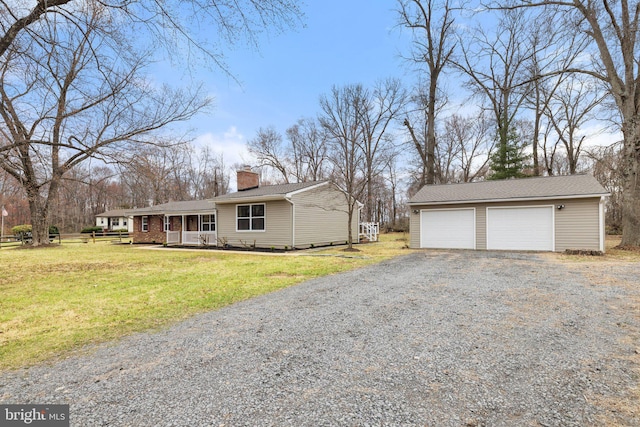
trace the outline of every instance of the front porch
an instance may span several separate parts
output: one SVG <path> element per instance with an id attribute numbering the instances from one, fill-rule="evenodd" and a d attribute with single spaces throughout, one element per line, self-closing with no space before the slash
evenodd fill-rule
<path id="1" fill-rule="evenodd" d="M 217 239 L 215 214 L 186 214 L 184 215 L 165 215 L 165 223 L 166 241 L 167 245 L 211 246 L 217 246 Z"/>

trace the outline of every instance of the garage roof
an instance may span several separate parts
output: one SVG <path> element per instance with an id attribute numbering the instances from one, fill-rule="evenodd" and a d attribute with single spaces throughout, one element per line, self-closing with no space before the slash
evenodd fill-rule
<path id="1" fill-rule="evenodd" d="M 609 194 L 592 175 L 579 175 L 527 178 L 454 184 L 432 185 L 425 186 L 413 196 L 408 204 L 412 205 L 472 203 L 514 200 L 535 200 L 565 198 L 578 198 L 608 196 Z"/>

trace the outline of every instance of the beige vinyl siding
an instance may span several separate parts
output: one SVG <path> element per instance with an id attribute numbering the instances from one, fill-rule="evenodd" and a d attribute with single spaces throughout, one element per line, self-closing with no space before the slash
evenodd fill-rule
<path id="1" fill-rule="evenodd" d="M 446 204 L 423 206 L 411 206 L 410 229 L 410 248 L 420 248 L 420 214 L 413 212 L 417 210 L 463 208 L 476 207 L 476 248 L 480 250 L 486 249 L 486 234 L 487 230 L 486 219 L 487 207 L 516 207 L 560 205 L 564 205 L 563 209 L 559 210 L 554 207 L 555 245 L 555 251 L 563 251 L 567 249 L 577 249 L 600 250 L 599 207 L 599 197 L 580 199 L 564 199 L 504 202 L 473 204 Z"/>
<path id="2" fill-rule="evenodd" d="M 292 202 L 295 207 L 295 247 L 307 247 L 312 244 L 316 246 L 325 245 L 332 243 L 345 243 L 348 238 L 347 222 L 348 218 L 346 198 L 344 194 L 333 186 L 329 184 L 311 190 L 298 193 L 292 196 Z M 354 242 L 358 242 L 358 221 L 359 213 L 357 204 L 353 212 L 352 230 Z"/>
<path id="3" fill-rule="evenodd" d="M 218 217 L 217 232 L 219 243 L 225 242 L 233 246 L 255 245 L 259 247 L 268 247 L 283 248 L 292 246 L 292 235 L 291 216 L 292 206 L 287 200 L 265 201 L 265 231 L 236 231 L 236 209 L 237 205 L 256 204 L 260 203 L 242 203 L 240 200 L 238 203 L 217 205 Z"/>
<path id="4" fill-rule="evenodd" d="M 565 205 L 564 209 L 555 211 L 556 241 L 556 251 L 564 251 L 567 249 L 576 249 L 599 250 L 600 235 L 599 232 L 599 198 L 594 198 L 557 202 Z"/>

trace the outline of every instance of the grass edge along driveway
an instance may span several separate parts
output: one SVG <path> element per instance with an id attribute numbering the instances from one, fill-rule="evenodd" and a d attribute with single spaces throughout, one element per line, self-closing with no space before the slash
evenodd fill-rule
<path id="1" fill-rule="evenodd" d="M 407 234 L 393 233 L 381 236 L 381 242 L 358 246 L 361 252 L 345 253 L 333 248 L 303 256 L 265 256 L 251 253 L 233 254 L 211 250 L 184 251 L 164 250 L 145 250 L 139 246 L 98 244 L 64 244 L 58 247 L 34 249 L 0 249 L 0 264 L 3 268 L 0 277 L 0 371 L 21 368 L 81 351 L 86 345 L 110 341 L 137 332 L 164 327 L 198 313 L 214 309 L 303 282 L 310 279 L 364 266 L 406 253 Z"/>

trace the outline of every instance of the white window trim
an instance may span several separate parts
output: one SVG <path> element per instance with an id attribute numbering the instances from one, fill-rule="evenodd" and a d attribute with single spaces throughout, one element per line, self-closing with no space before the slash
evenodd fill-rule
<path id="1" fill-rule="evenodd" d="M 266 232 L 266 227 L 267 223 L 266 218 L 266 203 L 244 203 L 235 205 L 236 220 L 235 222 L 236 228 L 236 232 L 241 233 L 252 233 L 250 232 L 261 233 Z M 254 230 L 251 228 L 247 230 L 238 230 L 238 206 L 249 206 L 249 211 L 250 217 L 241 217 L 244 219 L 249 218 L 249 226 L 252 227 L 252 220 L 254 217 L 250 214 L 252 210 L 251 206 L 262 205 L 264 208 L 264 216 L 259 217 L 255 217 L 256 218 L 264 218 L 264 228 L 260 230 Z"/>
<path id="2" fill-rule="evenodd" d="M 217 230 L 216 216 L 213 212 L 212 214 L 205 214 L 199 215 L 200 224 L 199 226 L 199 230 L 201 231 L 214 232 Z M 204 219 L 205 216 L 209 216 L 214 221 L 205 222 Z M 209 230 L 204 230 L 204 224 L 209 224 Z M 211 225 L 213 225 L 213 230 L 211 230 Z M 237 209 L 236 212 L 237 214 Z"/>
<path id="3" fill-rule="evenodd" d="M 141 217 L 141 232 L 148 232 L 149 230 L 149 217 L 145 215 Z"/>

